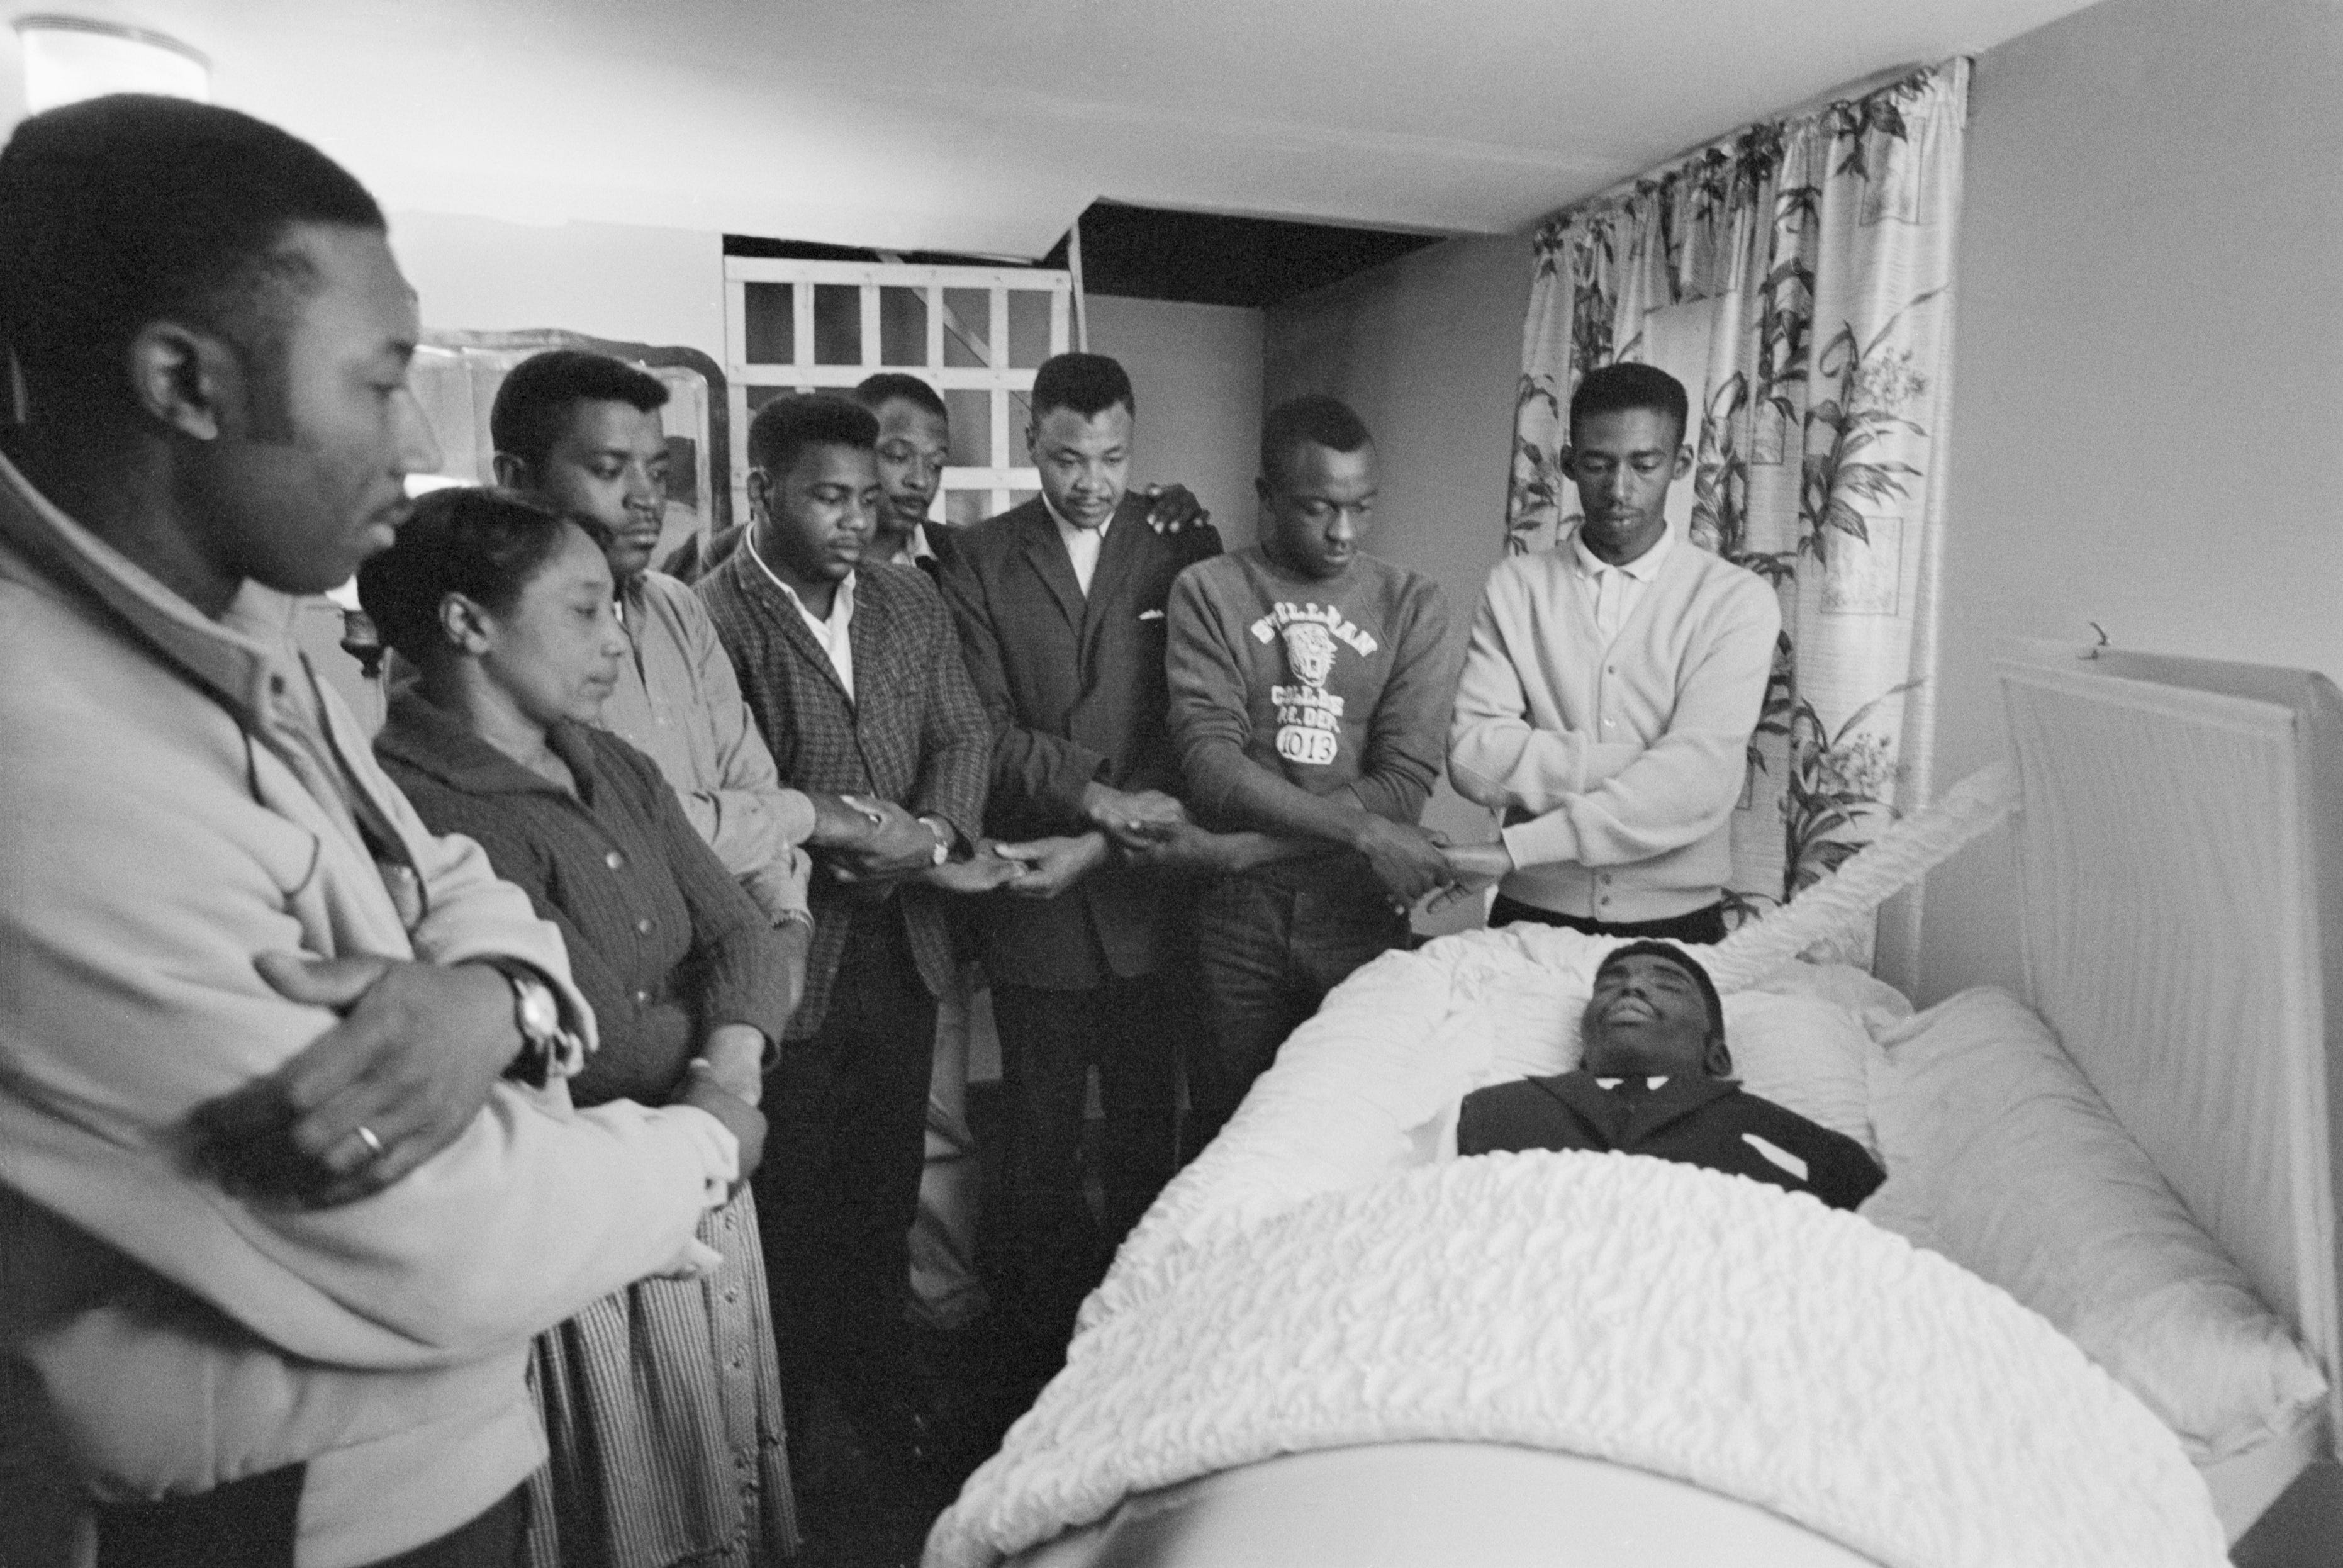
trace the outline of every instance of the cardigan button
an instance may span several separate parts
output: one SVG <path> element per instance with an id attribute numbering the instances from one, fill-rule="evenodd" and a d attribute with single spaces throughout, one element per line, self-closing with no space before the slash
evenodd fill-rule
<path id="1" fill-rule="evenodd" d="M 606 854 L 604 860 L 606 867 L 614 871 L 619 870 L 625 865 L 625 858 L 619 850 L 612 849 Z"/>
<path id="2" fill-rule="evenodd" d="M 635 928 L 639 935 L 647 936 L 650 934 L 654 929 L 654 920 L 648 916 L 638 920 Z"/>
<path id="3" fill-rule="evenodd" d="M 647 990 L 639 990 L 633 993 L 633 1000 L 638 1009 L 647 1009 L 651 1003 L 651 993 Z"/>

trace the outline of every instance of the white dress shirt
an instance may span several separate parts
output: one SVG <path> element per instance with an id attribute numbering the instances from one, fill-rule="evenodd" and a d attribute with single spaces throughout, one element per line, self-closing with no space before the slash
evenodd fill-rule
<path id="1" fill-rule="evenodd" d="M 1081 528 L 1070 522 L 1060 514 L 1044 492 L 1041 498 L 1067 551 L 1079 586 L 1086 598 L 1093 578 L 1107 529 L 1111 524 L 1111 518 L 1095 528 Z"/>
<path id="2" fill-rule="evenodd" d="M 1596 627 L 1607 644 L 1632 613 L 1673 547 L 1673 532 L 1664 531 L 1658 540 L 1634 559 L 1617 566 L 1604 560 L 1588 550 L 1581 535 L 1574 535 L 1572 543 L 1578 576 L 1594 599 Z"/>
<path id="3" fill-rule="evenodd" d="M 850 572 L 836 585 L 830 613 L 827 620 L 816 617 L 793 588 L 773 572 L 756 548 L 753 528 L 742 536 L 744 547 L 774 586 L 785 595 L 830 658 L 843 689 L 850 700 L 855 697 L 854 670 L 850 632 L 854 608 L 855 573 Z"/>

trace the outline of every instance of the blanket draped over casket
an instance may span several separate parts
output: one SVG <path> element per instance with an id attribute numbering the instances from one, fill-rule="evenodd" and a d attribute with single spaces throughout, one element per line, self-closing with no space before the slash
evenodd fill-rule
<path id="1" fill-rule="evenodd" d="M 1064 1370 L 935 1526 L 926 1559 L 932 1568 L 980 1568 L 1105 1515 L 1126 1497 L 1289 1452 L 1415 1439 L 1508 1443 L 1612 1460 L 1756 1504 L 1888 1565 L 2220 1564 L 2227 1555 L 2203 1483 L 2168 1430 L 2046 1322 L 1991 1285 L 1869 1223 L 1799 1194 L 1701 1170 L 1615 1154 L 1528 1153 L 1444 1161 L 1305 1200 L 1251 1224 L 1226 1225 L 1123 1261 L 1146 1276 L 1121 1280 L 1121 1310 L 1091 1316 Z"/>

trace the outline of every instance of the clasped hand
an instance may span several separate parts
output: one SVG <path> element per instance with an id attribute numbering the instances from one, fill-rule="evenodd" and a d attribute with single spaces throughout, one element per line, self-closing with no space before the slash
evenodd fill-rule
<path id="1" fill-rule="evenodd" d="M 1163 829 L 1191 820 L 1182 802 L 1167 793 L 1151 788 L 1128 792 L 1093 782 L 1084 788 L 1081 805 L 1083 818 L 1125 849 L 1141 850 L 1156 842 Z"/>
<path id="2" fill-rule="evenodd" d="M 841 798 L 850 809 L 861 814 L 868 825 L 867 830 L 855 839 L 823 850 L 837 879 L 843 882 L 885 879 L 924 869 L 933 864 L 936 839 L 933 831 L 900 804 L 876 796 L 849 795 Z"/>
<path id="3" fill-rule="evenodd" d="M 1452 880 L 1425 902 L 1424 913 L 1436 913 L 1482 891 L 1515 869 L 1512 856 L 1502 840 L 1475 843 L 1445 845 L 1443 851 Z"/>
<path id="4" fill-rule="evenodd" d="M 762 1087 L 761 1063 L 765 1047 L 765 1036 L 752 1027 L 724 1024 L 712 1030 L 670 1100 L 670 1104 L 695 1107 L 713 1116 L 735 1136 L 739 1148 L 738 1171 L 729 1193 L 735 1197 L 760 1164 L 768 1127 L 767 1119 L 759 1107 Z"/>
<path id="5" fill-rule="evenodd" d="M 1040 900 L 1053 899 L 1109 860 L 1110 850 L 1106 835 L 1096 831 L 1071 836 L 1051 837 L 1017 843 L 1001 843 L 994 846 L 1001 857 L 1021 865 L 1019 874 L 1001 884 L 1011 895 Z"/>
<path id="6" fill-rule="evenodd" d="M 353 1201 L 387 1187 L 456 1140 L 472 1121 L 521 1044 L 510 984 L 500 972 L 478 964 L 447 966 L 366 956 L 319 960 L 285 953 L 263 955 L 255 965 L 269 986 L 289 1000 L 339 1013 L 339 1020 L 278 1070 L 198 1107 L 190 1117 L 196 1154 L 228 1189 L 248 1197 L 325 1207 Z"/>

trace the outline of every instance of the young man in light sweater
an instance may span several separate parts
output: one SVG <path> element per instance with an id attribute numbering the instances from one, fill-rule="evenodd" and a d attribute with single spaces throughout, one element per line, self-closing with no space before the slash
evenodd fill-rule
<path id="1" fill-rule="evenodd" d="M 1465 885 L 1502 877 L 1490 923 L 1527 920 L 1597 933 L 1714 943 L 1724 936 L 1723 883 L 1730 869 L 1729 818 L 1744 784 L 1747 742 L 1759 718 L 1781 621 L 1775 596 L 1755 575 L 1670 536 L 1664 511 L 1669 486 L 1690 470 L 1685 390 L 1672 376 L 1645 365 L 1620 364 L 1589 372 L 1573 397 L 1562 468 L 1576 486 L 1584 518 L 1552 551 L 1508 558 L 1491 576 L 1471 633 L 1450 731 L 1449 770 L 1459 793 L 1502 814 L 1500 839 L 1451 849 L 1451 866 Z"/>
<path id="2" fill-rule="evenodd" d="M 1201 900 L 1197 944 L 1214 1026 L 1216 1070 L 1195 1075 L 1199 1143 L 1217 1130 L 1292 1030 L 1313 1013 L 1325 993 L 1356 968 L 1405 939 L 1409 905 L 1454 880 L 1439 845 L 1416 824 L 1436 777 L 1453 679 L 1446 608 L 1433 580 L 1361 553 L 1377 493 L 1374 445 L 1357 416 L 1332 397 L 1306 397 L 1278 406 L 1265 420 L 1262 455 L 1260 543 L 1187 568 L 1172 587 L 1167 623 L 1172 728 L 1197 827 L 1167 825 L 1165 852 L 1229 872 Z"/>

